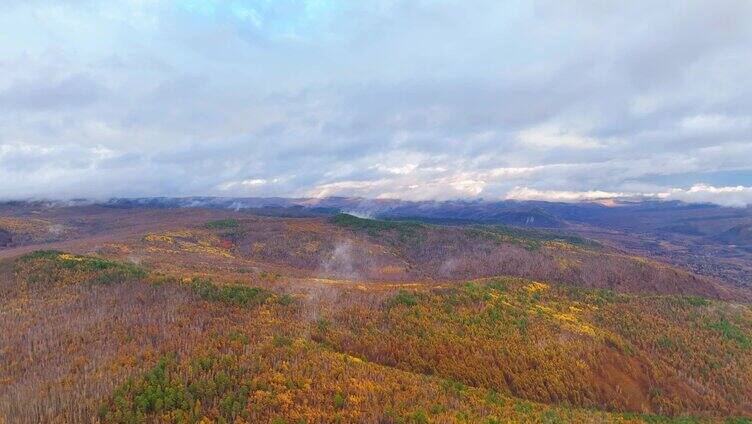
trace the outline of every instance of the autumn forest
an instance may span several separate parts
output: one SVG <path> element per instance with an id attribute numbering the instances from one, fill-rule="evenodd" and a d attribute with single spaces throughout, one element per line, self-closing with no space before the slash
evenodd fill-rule
<path id="1" fill-rule="evenodd" d="M 610 422 L 633 423 L 748 422 L 752 414 L 752 312 L 746 291 L 570 232 L 487 224 L 446 225 L 419 221 L 376 220 L 341 214 L 297 218 L 205 209 L 135 209 L 6 205 L 1 229 L 13 238 L 0 253 L 0 423 L 330 423 L 395 423 Z"/>

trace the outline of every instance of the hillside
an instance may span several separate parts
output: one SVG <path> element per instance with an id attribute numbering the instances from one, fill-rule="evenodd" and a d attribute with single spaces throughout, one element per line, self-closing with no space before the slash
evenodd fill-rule
<path id="1" fill-rule="evenodd" d="M 49 251 L 27 255 L 4 265 L 3 310 L 17 312 L 3 315 L 2 326 L 8 337 L 1 370 L 5 388 L 0 394 L 0 405 L 8 416 L 24 417 L 24 421 L 78 421 L 94 413 L 107 423 L 146 419 L 189 421 L 203 417 L 269 422 L 277 418 L 315 422 L 332 420 L 376 422 L 385 420 L 423 422 L 517 420 L 560 422 L 661 420 L 641 413 L 707 416 L 751 413 L 749 385 L 752 312 L 749 308 L 689 297 L 648 297 L 570 288 L 517 279 L 498 278 L 455 285 L 409 284 L 368 286 L 309 282 L 302 287 L 270 282 L 256 289 L 245 285 L 218 285 L 204 278 L 178 279 L 131 265 L 85 256 Z M 592 408 L 639 413 L 614 415 L 592 412 Z M 44 398 L 49 408 L 36 408 Z"/>
<path id="2" fill-rule="evenodd" d="M 71 229 L 52 241 L 27 240 L 0 253 L 0 329 L 5 335 L 0 350 L 0 422 L 222 422 L 279 423 L 370 422 L 374 423 L 619 422 L 746 422 L 752 415 L 752 310 L 743 292 L 651 259 L 634 255 L 561 229 L 534 229 L 491 224 L 439 225 L 425 222 L 363 219 L 348 215 L 296 218 L 269 217 L 221 210 L 75 208 L 34 213 L 34 218 Z M 27 216 L 17 212 L 12 219 L 23 221 Z"/>
<path id="3" fill-rule="evenodd" d="M 563 203 L 536 201 L 493 201 L 471 200 L 414 202 L 392 199 L 368 199 L 352 197 L 331 197 L 310 199 L 189 197 L 185 198 L 112 199 L 102 204 L 107 207 L 136 210 L 143 207 L 158 208 L 175 208 L 198 207 L 219 210 L 246 211 L 267 216 L 306 217 L 328 216 L 341 212 L 387 220 L 409 220 L 456 225 L 478 224 L 557 229 L 573 232 L 618 248 L 638 256 L 647 256 L 722 282 L 735 287 L 752 288 L 752 250 L 739 243 L 727 243 L 721 234 L 737 226 L 749 225 L 752 221 L 752 208 L 732 208 L 709 204 L 690 204 L 674 201 L 635 201 L 617 200 L 605 204 L 597 202 Z"/>
<path id="4" fill-rule="evenodd" d="M 743 224 L 731 228 L 724 232 L 715 236 L 715 240 L 726 244 L 739 246 L 747 250 L 752 250 L 752 224 Z"/>

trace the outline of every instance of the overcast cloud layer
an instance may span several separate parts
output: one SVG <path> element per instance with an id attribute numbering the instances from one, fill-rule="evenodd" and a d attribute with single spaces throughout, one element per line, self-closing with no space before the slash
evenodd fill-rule
<path id="1" fill-rule="evenodd" d="M 668 198 L 743 206 L 752 202 L 752 1 L 550 1 L 506 2 L 495 0 L 256 1 L 164 0 L 4 0 L 0 8 L 0 198 L 218 195 L 223 196 L 314 196 L 351 195 L 410 199 L 503 198 L 574 200 L 646 193 Z"/>

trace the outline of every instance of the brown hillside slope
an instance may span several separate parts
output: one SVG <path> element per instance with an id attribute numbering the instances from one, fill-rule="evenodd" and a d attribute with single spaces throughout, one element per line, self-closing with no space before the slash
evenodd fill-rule
<path id="1" fill-rule="evenodd" d="M 0 350 L 0 422 L 26 423 L 157 422 L 200 422 L 270 423 L 289 422 L 542 422 L 643 422 L 640 418 L 535 403 L 509 397 L 481 387 L 458 386 L 443 379 L 395 369 L 338 352 L 308 337 L 320 325 L 306 317 L 310 298 L 300 295 L 289 297 L 262 289 L 218 286 L 198 281 L 188 284 L 157 274 L 146 275 L 133 265 L 59 252 L 42 252 L 0 265 L 0 330 L 4 334 Z"/>
<path id="2" fill-rule="evenodd" d="M 367 220 L 348 217 L 342 220 L 258 218 L 233 220 L 233 227 L 211 229 L 234 257 L 291 269 L 300 275 L 372 281 L 447 280 L 462 280 L 500 275 L 507 275 L 558 282 L 584 287 L 613 289 L 619 292 L 696 295 L 719 299 L 749 300 L 752 295 L 742 290 L 729 288 L 711 279 L 700 277 L 672 266 L 629 254 L 576 237 L 533 231 L 491 226 L 455 227 Z"/>

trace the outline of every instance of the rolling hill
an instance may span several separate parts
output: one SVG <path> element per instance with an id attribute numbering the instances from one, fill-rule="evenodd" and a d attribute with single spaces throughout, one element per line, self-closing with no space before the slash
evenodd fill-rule
<path id="1" fill-rule="evenodd" d="M 476 221 L 369 219 L 334 212 L 277 216 L 222 208 L 118 207 L 97 205 L 49 206 L 36 204 L 7 207 L 4 215 L 14 223 L 11 236 L 42 222 L 67 229 L 50 238 L 22 237 L 0 250 L 0 330 L 4 335 L 0 352 L 0 422 L 220 422 L 281 423 L 370 422 L 374 423 L 621 422 L 748 422 L 752 415 L 752 309 L 746 289 L 589 238 L 572 225 L 545 229 Z"/>
<path id="2" fill-rule="evenodd" d="M 741 224 L 733 227 L 713 237 L 716 241 L 730 245 L 738 246 L 748 250 L 752 249 L 752 224 Z"/>

